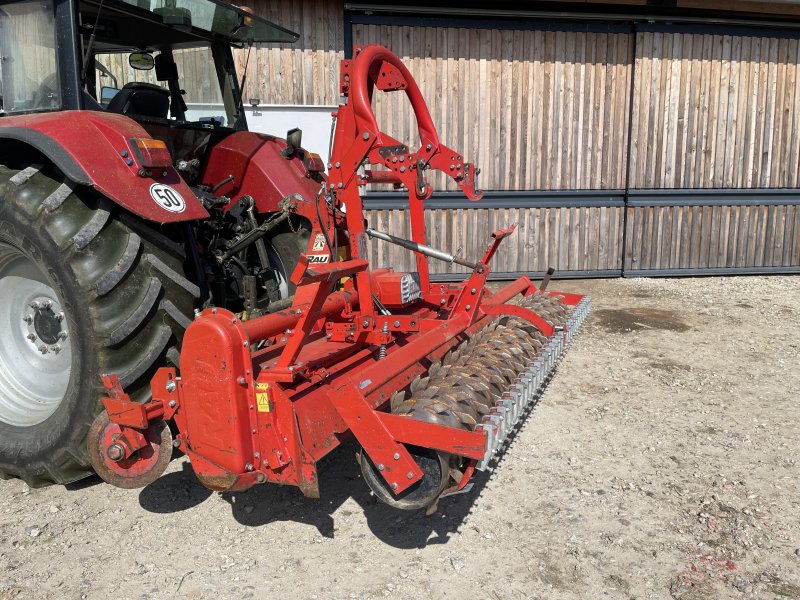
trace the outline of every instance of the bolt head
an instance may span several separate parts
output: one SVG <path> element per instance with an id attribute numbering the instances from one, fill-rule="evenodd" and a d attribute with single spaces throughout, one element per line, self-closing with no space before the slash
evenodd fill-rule
<path id="1" fill-rule="evenodd" d="M 23 321 L 29 324 L 32 323 L 33 319 L 33 316 L 29 314 L 27 314 L 23 317 Z"/>
<path id="2" fill-rule="evenodd" d="M 35 310 L 37 310 L 41 307 L 41 303 L 37 301 L 34 301 L 29 304 L 29 307 Z"/>
<path id="3" fill-rule="evenodd" d="M 446 303 L 446 301 L 443 297 L 440 301 L 440 305 L 444 306 Z"/>
<path id="4" fill-rule="evenodd" d="M 476 294 L 477 291 L 476 288 L 473 288 L 470 290 L 471 294 Z"/>
<path id="5" fill-rule="evenodd" d="M 245 377 L 244 376 L 240 376 L 237 381 L 241 385 L 246 385 L 247 381 Z"/>
<path id="6" fill-rule="evenodd" d="M 47 346 L 43 345 L 38 348 L 38 349 L 41 354 L 47 354 L 49 350 L 48 350 Z"/>
<path id="7" fill-rule="evenodd" d="M 465 310 L 471 310 L 471 308 L 472 308 L 470 304 L 467 304 L 465 308 L 467 309 Z"/>
<path id="8" fill-rule="evenodd" d="M 245 466 L 245 470 L 248 471 L 253 471 L 254 469 L 254 467 L 252 463 L 247 463 Z"/>
<path id="9" fill-rule="evenodd" d="M 177 404 L 175 400 L 170 400 L 168 404 L 169 407 L 171 408 L 175 408 Z"/>
<path id="10" fill-rule="evenodd" d="M 34 341 L 38 338 L 37 337 L 34 333 L 30 333 L 26 336 L 30 341 Z"/>
<path id="11" fill-rule="evenodd" d="M 49 299 L 42 302 L 42 308 L 47 309 L 51 308 L 52 307 L 52 303 Z"/>
<path id="12" fill-rule="evenodd" d="M 370 137 L 369 133 L 365 132 L 362 136 L 363 140 L 367 141 Z"/>
<path id="13" fill-rule="evenodd" d="M 335 164 L 336 169 L 341 167 L 341 163 L 337 161 Z"/>
<path id="14" fill-rule="evenodd" d="M 396 489 L 398 488 L 398 484 L 395 482 L 391 484 L 392 489 Z"/>
<path id="15" fill-rule="evenodd" d="M 59 353 L 62 349 L 60 345 L 58 344 L 56 344 L 52 346 L 49 349 L 55 353 Z"/>
<path id="16" fill-rule="evenodd" d="M 394 460 L 399 460 L 400 456 L 400 454 L 398 453 L 394 453 L 393 456 Z"/>
<path id="17" fill-rule="evenodd" d="M 364 320 L 362 323 L 362 326 L 365 328 L 369 327 L 369 322 L 368 320 Z"/>
<path id="18" fill-rule="evenodd" d="M 59 340 L 63 340 L 62 341 L 66 339 L 68 335 L 65 331 L 60 331 L 57 336 Z"/>
<path id="19" fill-rule="evenodd" d="M 411 480 L 412 478 L 413 480 L 413 474 L 412 472 L 408 472 L 407 475 L 407 479 Z"/>
<path id="20" fill-rule="evenodd" d="M 182 442 L 178 439 L 174 439 L 176 440 L 173 440 L 172 445 L 175 449 L 176 448 L 180 447 L 181 443 Z"/>
<path id="21" fill-rule="evenodd" d="M 383 471 L 385 468 L 384 464 L 378 464 L 377 467 L 379 471 Z"/>
<path id="22" fill-rule="evenodd" d="M 175 381 L 170 379 L 171 380 L 168 380 L 165 386 L 166 390 L 171 393 L 175 391 L 177 387 Z"/>
<path id="23" fill-rule="evenodd" d="M 400 326 L 400 322 L 399 320 L 395 320 L 394 323 L 394 327 L 398 327 Z"/>
<path id="24" fill-rule="evenodd" d="M 115 443 L 109 446 L 106 452 L 108 458 L 115 462 L 121 460 L 124 456 L 124 450 L 120 444 Z"/>
<path id="25" fill-rule="evenodd" d="M 432 149 L 432 145 L 431 144 L 427 144 L 426 146 L 426 150 L 430 151 Z"/>

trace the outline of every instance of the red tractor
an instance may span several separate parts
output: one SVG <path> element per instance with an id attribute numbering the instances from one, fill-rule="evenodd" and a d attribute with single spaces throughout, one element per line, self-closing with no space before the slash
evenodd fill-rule
<path id="1" fill-rule="evenodd" d="M 308 496 L 319 496 L 315 464 L 347 438 L 356 438 L 364 478 L 380 499 L 406 509 L 434 506 L 440 496 L 465 490 L 475 469 L 485 468 L 538 397 L 589 308 L 588 297 L 548 292 L 523 277 L 495 294 L 485 288 L 491 256 L 512 228 L 493 233 L 484 257 L 459 258 L 425 245 L 424 202 L 432 194 L 425 173 L 434 168 L 453 178 L 471 200 L 479 200 L 475 167 L 441 143 L 413 76 L 391 52 L 377 45 L 360 48 L 341 65 L 341 95 L 329 164 L 302 148 L 298 129 L 283 139 L 249 132 L 231 49 L 264 42 L 292 42 L 298 36 L 235 6 L 215 0 L 0 0 L 0 473 L 35 485 L 72 482 L 94 471 L 110 483 L 128 488 L 146 485 L 164 472 L 174 447 L 187 454 L 200 481 L 214 490 L 241 490 L 264 481 L 296 485 Z M 411 240 L 366 228 L 360 191 L 374 183 L 408 189 Z M 414 149 L 380 131 L 371 107 L 373 91 L 406 93 L 416 116 L 422 145 Z M 366 251 L 370 237 L 416 253 L 416 273 L 371 267 Z M 428 259 L 458 262 L 473 271 L 462 284 L 431 283 Z"/>

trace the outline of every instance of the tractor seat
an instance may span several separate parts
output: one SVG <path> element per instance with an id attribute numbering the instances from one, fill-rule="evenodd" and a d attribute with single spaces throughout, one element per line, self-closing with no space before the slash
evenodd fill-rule
<path id="1" fill-rule="evenodd" d="M 147 119 L 167 120 L 169 111 L 170 97 L 169 91 L 159 86 L 141 82 L 130 82 L 123 87 L 110 101 L 107 108 L 108 112 L 117 113 L 133 117 L 141 117 Z"/>

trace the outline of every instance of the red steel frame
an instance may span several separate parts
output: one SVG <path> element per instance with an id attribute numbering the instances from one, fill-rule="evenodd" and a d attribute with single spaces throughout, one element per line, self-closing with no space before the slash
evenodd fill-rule
<path id="1" fill-rule="evenodd" d="M 392 395 L 426 372 L 428 366 L 500 314 L 527 319 L 549 337 L 555 332 L 540 316 L 527 309 L 506 304 L 513 296 L 533 294 L 536 288 L 525 276 L 494 294 L 485 288 L 491 259 L 502 240 L 513 232 L 513 227 L 493 233 L 487 252 L 462 284 L 431 284 L 427 256 L 416 253 L 421 299 L 406 306 L 392 306 L 390 316 L 377 311 L 375 299 L 381 300 L 380 278 L 392 273 L 386 270 L 370 270 L 365 252 L 367 244 L 359 186 L 371 183 L 397 183 L 408 189 L 412 241 L 425 245 L 424 202 L 432 194 L 423 171 L 434 168 L 452 176 L 468 197 L 476 201 L 483 195 L 475 189 L 475 169 L 461 155 L 441 144 L 422 96 L 408 70 L 393 53 L 380 46 L 357 47 L 354 59 L 342 61 L 341 92 L 347 99 L 334 115 L 337 120 L 328 181 L 313 202 L 298 196 L 291 202 L 291 210 L 310 219 L 313 229 L 308 251 L 301 259 L 291 278 L 297 286 L 292 308 L 244 322 L 226 309 L 206 309 L 187 329 L 182 348 L 179 377 L 175 369 L 161 368 L 152 381 L 153 400 L 144 406 L 132 403 L 110 377 L 105 380 L 111 396 L 105 401 L 110 420 L 123 428 L 143 429 L 151 419 L 173 419 L 179 430 L 174 444 L 187 454 L 202 483 L 215 490 L 240 490 L 267 481 L 299 486 L 306 496 L 319 497 L 316 463 L 349 435 L 354 436 L 396 494 L 418 482 L 424 476 L 405 445 L 425 447 L 466 458 L 470 464 L 458 487 L 463 489 L 486 450 L 486 433 L 430 424 L 391 414 L 387 409 Z M 382 91 L 406 91 L 419 127 L 421 146 L 415 152 L 379 130 L 370 104 L 374 87 Z M 330 246 L 320 255 L 319 236 L 345 249 L 342 256 L 333 256 Z M 134 451 L 141 436 L 129 435 L 126 457 Z M 565 294 L 566 304 L 577 304 L 583 296 Z M 374 167 L 359 176 L 358 169 L 365 163 Z M 384 346 L 385 359 L 375 350 Z"/>

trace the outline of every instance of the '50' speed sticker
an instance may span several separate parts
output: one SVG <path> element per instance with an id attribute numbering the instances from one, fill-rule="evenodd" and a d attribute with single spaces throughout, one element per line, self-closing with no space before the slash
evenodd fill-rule
<path id="1" fill-rule="evenodd" d="M 159 183 L 156 183 L 150 186 L 150 195 L 159 207 L 170 212 L 176 213 L 180 213 L 184 211 L 186 207 L 186 202 L 179 192 L 167 185 Z"/>

